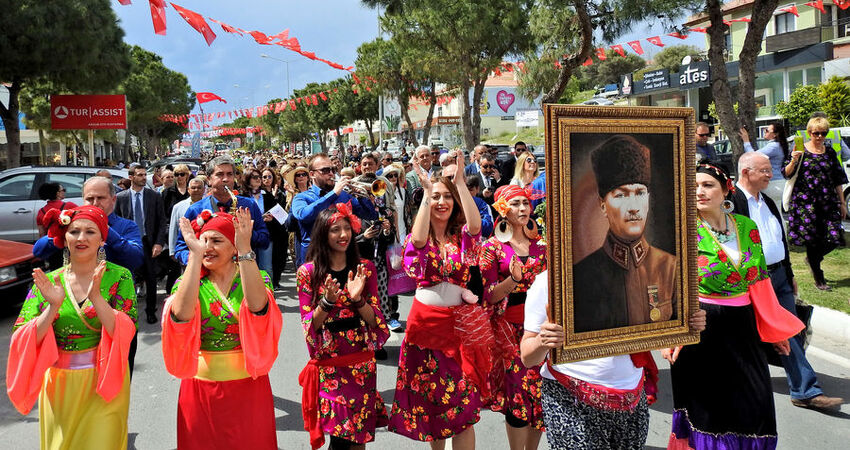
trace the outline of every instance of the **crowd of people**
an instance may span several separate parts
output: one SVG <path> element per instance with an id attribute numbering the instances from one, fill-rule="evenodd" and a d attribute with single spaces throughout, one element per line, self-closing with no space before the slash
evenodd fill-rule
<path id="1" fill-rule="evenodd" d="M 181 381 L 178 401 L 177 448 L 277 448 L 270 370 L 276 361 L 282 324 L 274 293 L 294 274 L 308 362 L 299 375 L 304 423 L 312 448 L 322 447 L 328 434 L 330 449 L 363 448 L 381 427 L 441 450 L 449 438 L 454 449 L 475 448 L 474 427 L 484 409 L 505 415 L 506 449 L 536 449 L 544 432 L 552 449 L 643 448 L 649 429 L 649 406 L 657 397 L 657 367 L 648 352 L 557 365 L 547 358 L 549 350 L 564 345 L 565 330 L 548 318 L 547 246 L 537 227 L 535 206 L 546 199 L 545 173 L 525 144 L 518 141 L 506 160 L 481 144 L 468 153 L 423 145 L 411 152 L 368 151 L 354 147 L 303 157 L 266 151 L 242 157 L 217 156 L 196 173 L 181 163 L 158 172 L 149 188 L 146 167 L 132 163 L 122 187 L 99 175 L 83 184 L 83 206 L 65 203 L 62 186 L 45 185 L 38 192 L 49 203 L 39 214 L 40 237 L 33 252 L 51 264 L 48 272 L 37 269 L 12 337 L 7 384 L 12 404 L 25 415 L 38 400 L 42 448 L 125 448 L 130 387 L 136 343 L 137 296 L 144 292 L 146 322 L 160 323 L 166 371 Z M 671 365 L 674 412 L 669 448 L 775 448 L 777 441 L 776 420 L 764 342 L 781 355 L 795 406 L 826 409 L 839 407 L 844 400 L 823 395 L 797 335 L 804 325 L 795 317 L 793 276 L 787 245 L 805 245 L 816 283 L 826 285 L 818 265 L 827 252 L 843 242 L 834 222 L 846 215 L 840 185 L 847 182 L 823 147 L 825 120 L 812 120 L 805 149 L 791 152 L 784 146 L 745 154 L 738 163 L 737 184 L 724 169 L 707 161 L 698 165 L 696 181 L 700 310 L 687 319 L 691 328 L 701 332 L 700 344 L 661 351 Z M 376 361 L 389 359 L 384 345 L 392 332 L 403 333 L 395 392 L 388 408 L 377 387 Z M 787 238 L 777 205 L 763 193 L 776 173 L 790 178 L 799 172 Z M 647 180 L 616 178 L 598 184 L 603 214 L 618 214 L 604 202 L 613 194 L 626 203 L 647 189 Z M 648 151 L 630 137 L 599 143 L 598 181 L 605 154 Z M 414 294 L 407 317 L 400 317 L 399 294 Z M 156 294 L 158 279 L 164 277 L 167 299 L 161 307 Z"/>

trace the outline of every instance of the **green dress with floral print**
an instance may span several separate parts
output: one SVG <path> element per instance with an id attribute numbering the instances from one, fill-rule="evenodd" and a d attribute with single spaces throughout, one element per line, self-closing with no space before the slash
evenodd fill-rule
<path id="1" fill-rule="evenodd" d="M 53 323 L 53 329 L 58 348 L 64 351 L 82 351 L 96 348 L 101 339 L 101 323 L 91 302 L 88 298 L 81 302 L 75 299 L 72 291 L 66 282 L 65 273 L 67 266 L 45 274 L 50 281 L 55 282 L 57 276 L 65 289 L 66 297 Z M 130 271 L 122 266 L 107 262 L 100 286 L 101 293 L 106 301 L 113 309 L 124 312 L 135 322 L 137 318 L 135 290 Z M 14 326 L 15 330 L 38 316 L 48 308 L 49 304 L 37 287 L 33 286 L 29 292 Z"/>
<path id="2" fill-rule="evenodd" d="M 244 296 L 239 272 L 237 271 L 228 293 L 221 292 L 209 278 L 205 277 L 200 280 L 199 292 L 201 319 L 201 340 L 200 349 L 204 351 L 220 351 L 241 350 L 238 315 Z M 263 271 L 259 271 L 266 288 L 273 291 L 270 277 Z M 182 281 L 182 276 L 175 283 L 172 290 L 172 294 L 176 293 L 177 289 Z"/>
<path id="3" fill-rule="evenodd" d="M 698 275 L 699 295 L 704 297 L 713 296 L 736 296 L 746 293 L 749 285 L 768 277 L 759 233 L 755 222 L 745 216 L 730 214 L 729 218 L 737 233 L 738 247 L 741 254 L 740 259 L 737 264 L 728 256 L 711 232 L 707 224 L 698 219 L 698 235 L 697 239 L 698 255 Z"/>

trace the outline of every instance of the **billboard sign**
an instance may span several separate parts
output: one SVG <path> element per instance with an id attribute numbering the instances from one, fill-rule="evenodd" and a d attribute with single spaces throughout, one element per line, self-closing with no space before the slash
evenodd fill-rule
<path id="1" fill-rule="evenodd" d="M 60 129 L 127 129 L 127 124 L 126 100 L 124 95 L 51 95 L 51 128 L 55 130 Z"/>

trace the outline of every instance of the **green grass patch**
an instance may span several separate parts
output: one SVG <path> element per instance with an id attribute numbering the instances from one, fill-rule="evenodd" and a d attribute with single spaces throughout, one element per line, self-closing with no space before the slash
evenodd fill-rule
<path id="1" fill-rule="evenodd" d="M 831 287 L 832 291 L 821 291 L 816 288 L 809 268 L 804 260 L 806 255 L 804 247 L 792 247 L 790 257 L 797 282 L 800 296 L 808 303 L 844 312 L 850 315 L 850 272 L 848 268 L 850 264 L 850 248 L 842 247 L 835 250 L 826 256 L 822 264 L 826 279 Z"/>

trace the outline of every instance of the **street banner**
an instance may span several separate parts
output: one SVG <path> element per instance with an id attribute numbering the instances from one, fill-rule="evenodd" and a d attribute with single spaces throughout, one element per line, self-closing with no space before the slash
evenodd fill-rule
<path id="1" fill-rule="evenodd" d="M 126 99 L 124 95 L 51 95 L 51 128 L 55 130 L 60 129 L 127 129 Z"/>
<path id="2" fill-rule="evenodd" d="M 201 137 L 199 132 L 196 132 L 192 138 L 192 145 L 191 158 L 201 158 Z"/>

